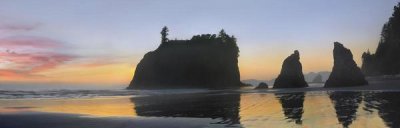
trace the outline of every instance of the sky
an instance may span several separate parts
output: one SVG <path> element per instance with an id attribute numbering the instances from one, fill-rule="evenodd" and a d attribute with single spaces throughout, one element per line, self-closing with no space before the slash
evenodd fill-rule
<path id="1" fill-rule="evenodd" d="M 266 80 L 273 79 L 279 74 L 283 60 L 295 50 L 299 50 L 304 73 L 323 71 L 330 71 L 333 65 L 333 42 L 337 41 L 342 43 L 353 52 L 354 59 L 361 67 L 361 54 L 368 49 L 374 52 L 378 43 L 381 28 L 391 15 L 398 0 L 337 0 L 333 1 L 319 0 L 304 0 L 300 1 L 286 0 L 170 0 L 73 0 L 64 1 L 43 0 L 0 0 L 0 83 L 11 85 L 41 85 L 66 86 L 91 85 L 112 87 L 117 86 L 127 86 L 132 78 L 136 65 L 145 53 L 156 49 L 160 43 L 160 31 L 163 26 L 169 26 L 169 39 L 188 39 L 194 34 L 216 33 L 223 28 L 229 34 L 235 35 L 240 51 L 239 64 L 241 79 L 257 79 Z"/>

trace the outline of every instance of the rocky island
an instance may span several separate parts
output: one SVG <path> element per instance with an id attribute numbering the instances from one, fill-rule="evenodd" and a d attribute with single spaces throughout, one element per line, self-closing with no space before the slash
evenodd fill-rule
<path id="1" fill-rule="evenodd" d="M 300 56 L 298 51 L 296 49 L 293 54 L 292 54 L 284 60 L 280 74 L 275 80 L 273 88 L 295 88 L 308 87 L 308 85 L 304 78 L 304 76 L 302 70 L 302 65 L 299 60 L 300 60 Z"/>
<path id="2" fill-rule="evenodd" d="M 365 80 L 365 77 L 353 59 L 353 56 L 350 50 L 344 47 L 341 43 L 337 42 L 334 42 L 334 51 L 333 49 L 334 65 L 332 71 L 328 79 L 325 84 L 325 87 L 341 87 L 356 86 L 365 85 L 369 83 Z"/>
<path id="3" fill-rule="evenodd" d="M 223 88 L 239 88 L 242 84 L 240 80 L 240 75 L 238 65 L 239 48 L 236 43 L 236 38 L 225 33 L 225 31 L 221 30 L 218 35 L 214 34 L 208 34 L 196 35 L 188 40 L 167 40 L 168 30 L 165 26 L 161 32 L 162 37 L 160 46 L 155 50 L 147 53 L 138 64 L 135 71 L 132 81 L 127 89 L 139 89 L 188 88 L 210 88 L 214 89 Z"/>

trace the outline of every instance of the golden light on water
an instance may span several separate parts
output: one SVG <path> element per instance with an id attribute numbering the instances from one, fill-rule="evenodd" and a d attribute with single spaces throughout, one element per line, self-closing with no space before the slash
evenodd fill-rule
<path id="1" fill-rule="evenodd" d="M 308 92 L 304 94 L 304 103 L 300 97 L 300 100 L 293 97 L 292 93 L 286 93 L 287 97 L 284 98 L 286 105 L 280 100 L 281 94 L 267 93 L 243 93 L 240 97 L 239 117 L 241 126 L 248 127 L 299 127 L 310 128 L 315 126 L 342 127 L 342 122 L 338 121 L 339 116 L 349 122 L 349 127 L 359 128 L 357 127 L 381 127 L 386 125 L 376 109 L 366 110 L 365 101 L 362 101 L 358 104 L 339 104 L 340 110 L 336 110 L 335 106 L 332 100 L 326 92 Z M 0 113 L 4 114 L 7 113 L 41 112 L 50 113 L 75 114 L 86 117 L 126 117 L 133 118 L 141 116 L 136 113 L 134 100 L 131 100 L 131 97 L 112 97 L 110 98 L 64 99 L 32 99 L 10 100 L 0 100 Z M 162 116 L 153 115 L 154 117 L 163 118 Z M 304 93 L 296 93 L 301 97 Z M 285 107 L 289 107 L 288 111 L 284 111 Z M 337 115 L 337 111 L 341 111 L 341 115 Z M 357 109 L 354 109 L 353 105 L 357 105 Z M 231 106 L 220 106 L 223 107 L 233 107 Z M 296 108 L 294 111 L 289 109 Z M 183 116 L 182 118 L 191 118 Z M 206 119 L 211 117 L 202 117 Z M 214 119 L 219 120 L 219 118 Z"/>
<path id="2" fill-rule="evenodd" d="M 284 115 L 282 106 L 278 99 L 275 95 L 270 93 L 266 94 L 242 94 L 240 104 L 240 121 L 243 126 L 248 127 L 258 127 L 262 126 L 275 127 L 299 127 L 310 128 L 316 126 L 328 126 L 334 128 L 343 126 L 339 123 L 334 106 L 328 95 L 323 92 L 309 92 L 305 94 L 303 106 L 303 110 L 304 112 L 301 117 L 302 122 L 301 125 L 294 122 Z M 376 110 L 372 112 L 365 111 L 363 107 L 365 106 L 363 101 L 359 106 L 356 112 L 356 115 L 363 115 L 361 116 L 357 116 L 351 123 L 349 127 L 380 127 L 385 126 L 385 124 L 379 115 Z"/>
<path id="3" fill-rule="evenodd" d="M 55 113 L 76 114 L 85 116 L 108 117 L 112 116 L 117 117 L 136 117 L 137 115 L 134 109 L 134 105 L 129 98 L 107 98 L 85 99 L 61 99 L 39 100 L 16 100 L 11 102 L 7 100 L 0 100 L 1 105 L 3 107 L 0 112 L 8 112 L 29 111 L 35 111 Z M 25 106 L 26 108 L 21 107 L 19 108 L 11 109 L 15 106 Z"/>
<path id="4" fill-rule="evenodd" d="M 248 127 L 265 126 L 278 127 L 282 127 L 286 126 L 287 128 L 288 124 L 280 117 L 283 117 L 282 109 L 281 105 L 278 100 L 277 101 L 274 95 L 275 94 L 268 93 L 270 94 L 250 94 L 246 95 L 246 94 L 241 95 L 240 108 L 240 121 L 243 126 Z"/>
<path id="5" fill-rule="evenodd" d="M 321 125 L 326 126 L 330 126 L 341 127 L 338 121 L 336 116 L 335 109 L 328 95 L 317 95 L 322 93 L 312 93 L 312 92 L 306 94 L 304 102 L 304 110 L 305 110 L 303 114 L 303 124 L 308 127 Z"/>

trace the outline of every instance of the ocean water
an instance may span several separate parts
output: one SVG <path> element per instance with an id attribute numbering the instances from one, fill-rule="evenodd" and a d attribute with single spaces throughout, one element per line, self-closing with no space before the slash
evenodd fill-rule
<path id="1" fill-rule="evenodd" d="M 147 90 L 143 91 L 115 90 L 58 90 L 36 91 L 0 91 L 0 128 L 114 128 L 149 127 L 153 128 L 198 127 L 244 127 L 248 128 L 283 127 L 305 127 L 309 128 L 318 127 L 330 128 L 351 127 L 357 128 L 400 127 L 400 91 L 392 90 L 363 90 L 359 91 L 351 89 L 327 90 L 317 89 L 301 90 L 297 89 L 281 90 L 226 90 Z"/>

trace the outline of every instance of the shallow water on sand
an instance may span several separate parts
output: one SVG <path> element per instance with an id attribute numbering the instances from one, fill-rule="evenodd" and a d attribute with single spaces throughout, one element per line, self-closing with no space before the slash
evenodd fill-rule
<path id="1" fill-rule="evenodd" d="M 28 98 L 23 96 L 16 97 L 4 96 L 0 100 L 0 128 L 92 128 L 97 127 L 102 128 L 157 127 L 247 127 L 251 128 L 278 127 L 371 127 L 400 127 L 400 92 L 394 91 L 305 91 L 299 92 L 293 91 L 289 92 L 281 91 L 249 91 L 227 90 L 223 91 L 193 90 L 180 91 L 168 91 L 164 92 L 154 91 L 141 92 L 127 91 L 110 92 L 102 93 L 94 93 L 90 96 L 67 98 L 69 97 L 48 98 L 47 93 L 41 92 L 40 95 L 44 97 L 30 95 Z"/>

